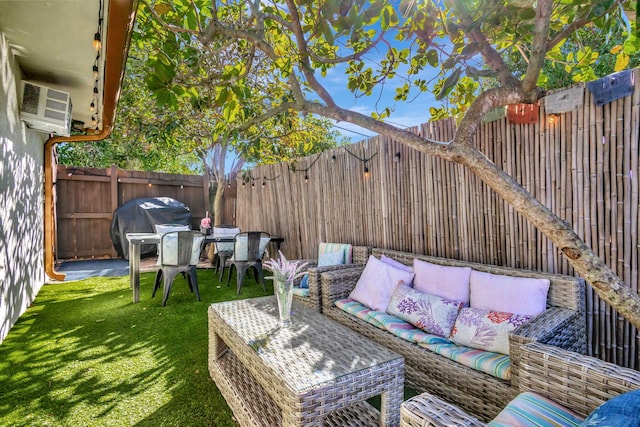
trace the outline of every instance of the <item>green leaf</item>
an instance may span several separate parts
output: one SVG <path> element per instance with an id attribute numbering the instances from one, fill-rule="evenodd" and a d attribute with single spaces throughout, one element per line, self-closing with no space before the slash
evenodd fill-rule
<path id="1" fill-rule="evenodd" d="M 616 55 L 616 60 L 614 68 L 614 72 L 625 70 L 630 61 L 630 56 L 622 52 L 622 53 Z"/>
<path id="2" fill-rule="evenodd" d="M 461 55 L 466 57 L 470 57 L 474 55 L 479 51 L 479 47 L 478 43 L 474 42 L 472 42 L 464 46 L 464 47 L 461 52 Z"/>
<path id="3" fill-rule="evenodd" d="M 178 107 L 178 98 L 174 92 L 166 88 L 163 88 L 156 91 L 155 92 L 156 97 L 159 105 L 167 106 L 174 110 Z"/>
<path id="4" fill-rule="evenodd" d="M 535 18 L 536 16 L 536 10 L 531 7 L 523 9 L 522 9 L 519 14 L 520 19 L 525 20 L 530 20 Z"/>
<path id="5" fill-rule="evenodd" d="M 430 66 L 434 67 L 434 68 L 438 66 L 439 60 L 438 54 L 436 50 L 434 49 L 430 49 L 427 53 L 427 60 Z"/>
<path id="6" fill-rule="evenodd" d="M 378 16 L 382 10 L 382 9 L 384 5 L 383 1 L 379 0 L 377 0 L 370 5 L 365 12 L 365 16 L 370 19 Z"/>
<path id="7" fill-rule="evenodd" d="M 196 11 L 192 9 L 190 9 L 186 15 L 184 20 L 185 26 L 188 29 L 193 30 L 197 30 L 198 27 L 197 22 Z"/>
<path id="8" fill-rule="evenodd" d="M 166 85 L 165 82 L 160 79 L 157 75 L 153 74 L 149 74 L 146 79 L 146 83 L 148 88 L 152 91 L 157 91 L 158 89 L 165 88 Z"/>
<path id="9" fill-rule="evenodd" d="M 328 23 L 327 21 L 324 21 L 320 23 L 320 27 L 323 35 L 328 44 L 334 44 L 334 39 L 333 32 L 331 27 Z"/>
<path id="10" fill-rule="evenodd" d="M 488 69 L 484 69 L 482 70 L 477 70 L 477 73 L 479 77 L 483 77 L 488 78 L 495 77 L 497 76 L 497 72 L 493 70 Z"/>
<path id="11" fill-rule="evenodd" d="M 440 91 L 436 97 L 437 100 L 441 100 L 445 98 L 451 91 L 455 86 L 460 78 L 461 72 L 461 68 L 456 68 L 449 76 L 445 81 Z"/>
<path id="12" fill-rule="evenodd" d="M 442 68 L 445 69 L 451 69 L 458 61 L 458 55 L 455 55 L 455 54 L 446 59 L 448 60 L 446 60 L 442 65 Z"/>
<path id="13" fill-rule="evenodd" d="M 175 70 L 172 63 L 168 65 L 160 62 L 156 62 L 155 71 L 158 78 L 164 82 L 169 83 L 175 76 Z"/>

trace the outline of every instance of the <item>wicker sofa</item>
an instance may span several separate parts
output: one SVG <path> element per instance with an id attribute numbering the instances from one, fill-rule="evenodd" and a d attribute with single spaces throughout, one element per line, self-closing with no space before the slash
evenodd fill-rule
<path id="1" fill-rule="evenodd" d="M 404 356 L 405 360 L 405 385 L 419 392 L 433 393 L 451 402 L 457 402 L 462 408 L 483 420 L 491 419 L 517 394 L 518 388 L 521 345 L 531 342 L 538 341 L 580 353 L 586 353 L 585 298 L 585 285 L 583 280 L 574 277 L 501 267 L 375 248 L 371 254 L 377 257 L 384 255 L 411 266 L 414 258 L 440 265 L 472 268 L 481 272 L 518 277 L 540 278 L 549 279 L 550 283 L 547 299 L 547 309 L 543 313 L 513 331 L 509 336 L 511 380 L 503 380 L 471 368 L 408 341 L 352 315 L 335 306 L 335 301 L 349 297 L 365 267 L 358 267 L 337 271 L 322 273 L 321 278 L 323 312 L 329 317 Z"/>
<path id="2" fill-rule="evenodd" d="M 295 284 L 294 291 L 294 299 L 298 302 L 318 312 L 322 312 L 321 290 L 320 283 L 320 275 L 325 272 L 334 271 L 352 268 L 355 266 L 365 266 L 370 252 L 370 248 L 365 246 L 352 246 L 352 262 L 349 264 L 334 265 L 321 267 L 317 267 L 317 260 L 302 260 L 308 263 L 308 288 L 304 290 L 299 288 L 299 281 Z"/>
<path id="3" fill-rule="evenodd" d="M 629 391 L 640 389 L 640 372 L 602 361 L 598 359 L 555 347 L 535 342 L 523 346 L 520 353 L 520 370 L 519 393 L 532 392 L 549 399 L 565 408 L 577 413 L 581 417 L 586 417 L 600 405 L 609 399 Z M 425 393 L 406 400 L 401 407 L 401 427 L 448 426 L 486 426 L 487 424 L 466 413 L 458 407 L 443 401 L 434 395 Z M 533 422 L 538 414 L 530 413 Z"/>

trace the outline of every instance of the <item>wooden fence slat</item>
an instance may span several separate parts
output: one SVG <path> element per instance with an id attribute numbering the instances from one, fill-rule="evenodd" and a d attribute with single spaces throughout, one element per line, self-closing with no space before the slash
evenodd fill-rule
<path id="1" fill-rule="evenodd" d="M 203 177 L 190 175 L 170 175 L 152 172 L 123 171 L 114 166 L 108 169 L 68 167 L 58 165 L 56 170 L 57 178 L 56 218 L 57 222 L 56 257 L 59 259 L 117 257 L 111 241 L 110 230 L 113 214 L 116 208 L 133 198 L 163 196 L 176 198 L 190 207 L 192 215 L 192 228 L 197 229 L 201 218 L 205 216 L 205 211 L 210 211 L 208 191 L 203 195 Z"/>

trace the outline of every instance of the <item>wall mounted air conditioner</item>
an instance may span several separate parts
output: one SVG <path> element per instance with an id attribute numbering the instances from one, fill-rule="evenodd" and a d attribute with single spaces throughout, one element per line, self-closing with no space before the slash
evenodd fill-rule
<path id="1" fill-rule="evenodd" d="M 34 83 L 28 82 L 22 82 L 22 91 L 20 111 L 20 117 L 31 129 L 42 132 L 51 133 L 63 136 L 69 136 L 71 129 L 71 113 L 72 105 L 69 93 L 54 89 Z"/>

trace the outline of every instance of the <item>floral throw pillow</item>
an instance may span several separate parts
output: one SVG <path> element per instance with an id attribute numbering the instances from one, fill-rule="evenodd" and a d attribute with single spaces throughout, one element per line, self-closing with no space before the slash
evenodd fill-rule
<path id="1" fill-rule="evenodd" d="M 404 283 L 399 283 L 394 292 L 388 307 L 387 312 L 429 333 L 444 337 L 448 337 L 454 324 L 460 310 L 464 303 L 460 301 L 454 301 L 417 291 Z"/>
<path id="2" fill-rule="evenodd" d="M 464 307 L 460 312 L 451 333 L 450 339 L 455 343 L 460 345 L 509 355 L 509 344 L 508 333 L 523 324 L 530 320 L 532 316 L 515 314 L 468 307 Z"/>

